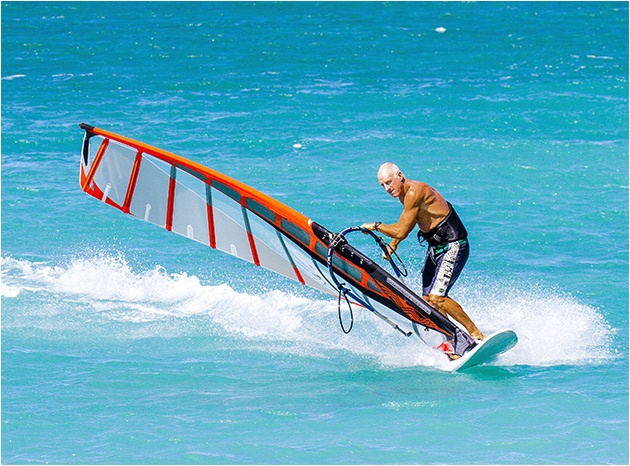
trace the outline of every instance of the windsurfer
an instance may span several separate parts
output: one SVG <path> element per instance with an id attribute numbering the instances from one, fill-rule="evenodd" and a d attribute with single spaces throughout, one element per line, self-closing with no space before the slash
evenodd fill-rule
<path id="1" fill-rule="evenodd" d="M 423 298 L 444 315 L 450 316 L 464 326 L 470 335 L 477 340 L 483 340 L 484 336 L 459 304 L 447 295 L 459 276 L 469 256 L 469 248 L 467 231 L 454 209 L 435 189 L 423 182 L 407 179 L 395 164 L 388 162 L 380 166 L 377 174 L 379 183 L 392 197 L 399 199 L 403 206 L 403 211 L 398 221 L 393 224 L 384 224 L 380 222 L 363 223 L 363 228 L 380 232 L 392 239 L 388 247 L 391 252 L 395 251 L 399 243 L 406 238 L 416 225 L 419 227 L 418 239 L 429 243 L 422 272 L 423 284 Z"/>

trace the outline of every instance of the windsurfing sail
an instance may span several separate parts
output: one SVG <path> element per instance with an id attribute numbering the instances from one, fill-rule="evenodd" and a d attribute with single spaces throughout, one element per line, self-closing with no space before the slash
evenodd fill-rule
<path id="1" fill-rule="evenodd" d="M 85 131 L 80 168 L 80 184 L 83 191 L 101 201 L 125 213 L 213 248 L 235 256 L 331 295 L 338 296 L 340 292 L 339 279 L 344 282 L 343 292 L 406 335 L 420 335 L 420 330 L 428 329 L 439 333 L 451 342 L 455 353 L 460 355 L 475 345 L 474 340 L 464 331 L 433 308 L 398 279 L 351 245 L 342 235 L 336 235 L 312 220 L 260 191 L 216 171 L 179 156 L 120 135 L 85 124 L 80 124 Z"/>

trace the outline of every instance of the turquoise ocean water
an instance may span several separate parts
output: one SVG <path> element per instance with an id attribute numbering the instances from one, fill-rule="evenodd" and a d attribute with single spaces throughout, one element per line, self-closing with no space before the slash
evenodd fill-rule
<path id="1" fill-rule="evenodd" d="M 371 463 L 628 464 L 628 3 L 491 3 L 190 3 L 2 2 L 2 461 L 7 464 Z M 473 254 L 452 293 L 485 332 L 509 326 L 520 335 L 520 344 L 492 366 L 452 375 L 440 371 L 444 356 L 397 333 L 371 315 L 356 309 L 354 330 L 346 337 L 339 327 L 336 301 L 251 265 L 126 216 L 84 195 L 77 182 L 83 121 L 165 149 L 221 171 L 271 195 L 334 231 L 373 220 L 395 222 L 401 207 L 379 187 L 374 174 L 382 161 L 395 161 L 409 177 L 430 183 L 456 206 L 470 233 Z M 424 250 L 410 237 L 399 249 L 410 271 L 410 285 L 419 287 Z"/>

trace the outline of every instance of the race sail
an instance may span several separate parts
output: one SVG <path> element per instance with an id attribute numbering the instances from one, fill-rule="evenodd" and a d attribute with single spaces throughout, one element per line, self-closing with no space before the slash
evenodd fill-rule
<path id="1" fill-rule="evenodd" d="M 437 332 L 450 342 L 456 354 L 461 355 L 475 345 L 474 340 L 464 331 L 433 308 L 398 279 L 351 245 L 342 234 L 334 234 L 319 224 L 271 197 L 221 173 L 179 156 L 120 135 L 85 124 L 80 124 L 85 131 L 80 168 L 80 184 L 83 191 L 101 201 L 125 213 L 275 272 L 303 284 L 334 296 L 344 295 L 374 313 L 407 336 L 418 335 L 425 329 Z"/>

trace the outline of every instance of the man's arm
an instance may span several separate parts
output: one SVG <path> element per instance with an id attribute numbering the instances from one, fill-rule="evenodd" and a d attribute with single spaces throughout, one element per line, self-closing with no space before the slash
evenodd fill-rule
<path id="1" fill-rule="evenodd" d="M 366 229 L 379 231 L 389 237 L 393 238 L 389 246 L 394 252 L 400 242 L 405 239 L 417 224 L 417 218 L 421 203 L 421 198 L 418 191 L 414 190 L 407 193 L 402 213 L 398 221 L 393 224 L 379 224 L 377 229 L 375 222 L 365 223 L 361 226 Z"/>

